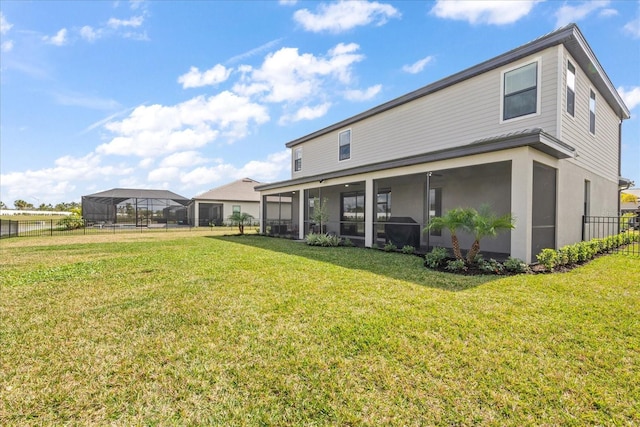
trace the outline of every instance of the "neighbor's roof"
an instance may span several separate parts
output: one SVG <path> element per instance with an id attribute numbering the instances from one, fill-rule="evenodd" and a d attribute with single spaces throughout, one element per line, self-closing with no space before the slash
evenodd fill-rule
<path id="1" fill-rule="evenodd" d="M 328 133 L 345 127 L 357 122 L 451 86 L 481 74 L 500 67 L 553 46 L 563 44 L 587 75 L 592 83 L 615 112 L 622 119 L 630 118 L 630 112 L 602 67 L 576 24 L 569 24 L 524 45 L 489 60 L 440 80 L 359 114 L 287 143 L 286 147 L 290 148 L 307 141 Z"/>
<path id="2" fill-rule="evenodd" d="M 243 201 L 260 202 L 260 194 L 255 189 L 256 184 L 257 185 L 261 183 L 249 178 L 244 178 L 216 188 L 215 188 L 194 197 L 194 199 L 199 200 L 235 201 Z"/>
<path id="3" fill-rule="evenodd" d="M 189 200 L 185 197 L 167 190 L 141 189 L 135 189 L 115 188 L 113 189 L 84 196 L 82 197 L 103 203 L 119 203 L 128 199 L 169 199 L 184 205 L 188 204 Z"/>

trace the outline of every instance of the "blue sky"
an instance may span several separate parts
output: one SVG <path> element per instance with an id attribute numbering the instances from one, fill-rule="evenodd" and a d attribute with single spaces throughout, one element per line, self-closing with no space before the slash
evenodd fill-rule
<path id="1" fill-rule="evenodd" d="M 468 2 L 380 1 L 376 2 L 240 1 L 1 1 L 0 6 L 0 198 L 9 208 L 17 198 L 33 204 L 80 201 L 80 196 L 117 187 L 168 189 L 190 198 L 207 190 L 246 176 L 267 183 L 290 178 L 290 154 L 283 144 L 519 46 L 568 23 L 577 23 L 633 115 L 623 126 L 623 176 L 640 181 L 640 1 L 474 1 Z"/>

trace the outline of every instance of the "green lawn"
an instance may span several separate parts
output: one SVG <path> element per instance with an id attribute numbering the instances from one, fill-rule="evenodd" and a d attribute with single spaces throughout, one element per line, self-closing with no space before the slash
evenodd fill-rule
<path id="1" fill-rule="evenodd" d="M 309 247 L 302 243 L 258 236 L 224 237 L 195 232 L 5 239 L 0 242 L 0 425 L 486 425 L 640 425 L 640 259 L 621 255 L 604 256 L 569 273 L 507 277 L 463 277 L 427 271 L 418 257 L 365 249 Z"/>

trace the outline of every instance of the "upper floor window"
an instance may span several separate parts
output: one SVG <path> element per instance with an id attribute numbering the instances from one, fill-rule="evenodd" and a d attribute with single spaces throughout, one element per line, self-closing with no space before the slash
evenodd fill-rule
<path id="1" fill-rule="evenodd" d="M 504 73 L 503 77 L 504 81 L 503 92 L 504 96 L 503 103 L 503 120 L 510 119 L 535 113 L 537 112 L 538 63 L 534 62 Z"/>
<path id="2" fill-rule="evenodd" d="M 339 134 L 339 161 L 350 159 L 350 154 L 351 134 L 351 130 L 347 130 Z"/>
<path id="3" fill-rule="evenodd" d="M 294 152 L 294 171 L 301 171 L 302 169 L 302 148 L 296 148 Z"/>
<path id="4" fill-rule="evenodd" d="M 589 113 L 589 129 L 592 134 L 595 134 L 595 130 L 596 110 L 596 96 L 592 89 L 590 90 Z"/>
<path id="5" fill-rule="evenodd" d="M 566 100 L 566 110 L 571 116 L 575 116 L 575 68 L 572 63 L 568 61 L 567 64 L 567 68 L 566 85 L 567 89 Z"/>

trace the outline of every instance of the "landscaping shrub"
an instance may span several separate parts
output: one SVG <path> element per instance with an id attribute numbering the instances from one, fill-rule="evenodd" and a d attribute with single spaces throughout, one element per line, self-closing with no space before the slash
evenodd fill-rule
<path id="1" fill-rule="evenodd" d="M 440 247 L 434 247 L 431 252 L 427 253 L 425 256 L 425 266 L 432 269 L 436 269 L 443 266 L 448 254 L 447 249 Z"/>
<path id="2" fill-rule="evenodd" d="M 525 273 L 530 270 L 529 266 L 522 260 L 517 258 L 508 257 L 506 261 L 503 264 L 505 269 L 510 272 L 515 273 Z"/>
<path id="3" fill-rule="evenodd" d="M 487 261 L 482 259 L 478 262 L 477 267 L 482 271 L 486 273 L 495 274 L 500 274 L 504 271 L 505 267 L 493 258 L 492 258 Z"/>
<path id="4" fill-rule="evenodd" d="M 320 233 L 311 233 L 306 236 L 306 241 L 308 245 L 313 246 L 331 247 L 335 247 L 339 246 L 341 242 L 341 238 L 337 236 L 333 235 L 326 234 Z"/>
<path id="5" fill-rule="evenodd" d="M 539 263 L 543 265 L 547 271 L 552 271 L 558 263 L 558 251 L 553 249 L 547 248 L 544 249 L 536 256 Z"/>
<path id="6" fill-rule="evenodd" d="M 79 215 L 70 215 L 62 219 L 57 223 L 62 229 L 67 230 L 73 230 L 81 228 L 84 226 L 84 220 Z"/>
<path id="7" fill-rule="evenodd" d="M 468 269 L 466 264 L 464 260 L 462 259 L 454 259 L 456 260 L 451 260 L 447 261 L 445 269 L 452 272 L 458 272 L 465 271 Z"/>
<path id="8" fill-rule="evenodd" d="M 397 246 L 391 242 L 388 242 L 384 247 L 384 251 L 389 252 L 393 252 L 397 250 Z"/>
<path id="9" fill-rule="evenodd" d="M 633 243 L 640 240 L 640 234 L 626 233 L 622 233 L 602 238 L 596 238 L 591 240 L 564 246 L 557 250 L 547 248 L 542 250 L 537 256 L 538 262 L 544 266 L 547 271 L 551 271 L 557 267 L 568 265 L 574 265 L 589 261 L 599 254 L 609 252 L 619 247 Z"/>
<path id="10" fill-rule="evenodd" d="M 414 253 L 415 249 L 413 246 L 409 245 L 404 245 L 402 249 L 402 253 L 406 254 L 410 254 L 409 255 Z"/>

